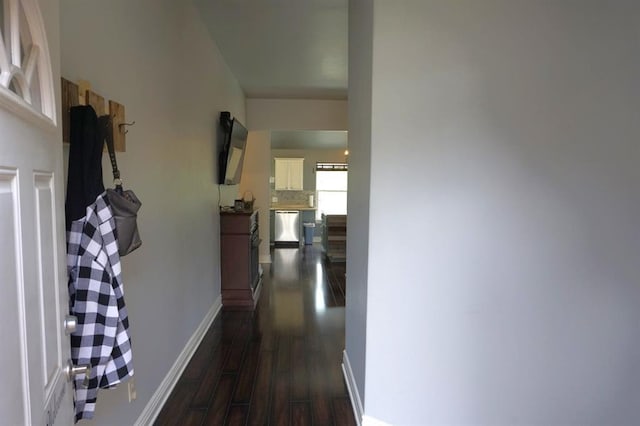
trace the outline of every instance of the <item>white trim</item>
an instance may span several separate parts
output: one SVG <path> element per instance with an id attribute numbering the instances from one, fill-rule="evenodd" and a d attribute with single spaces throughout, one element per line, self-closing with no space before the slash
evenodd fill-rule
<path id="1" fill-rule="evenodd" d="M 41 129 L 47 131 L 52 131 L 56 130 L 56 126 L 52 119 L 35 110 L 20 97 L 12 92 L 3 88 L 0 85 L 0 106 L 32 124 L 36 125 Z"/>
<path id="2" fill-rule="evenodd" d="M 134 425 L 144 426 L 153 424 L 189 362 L 208 330 L 222 308 L 221 296 L 219 296 L 214 303 L 194 333 L 189 340 L 160 385 L 149 401 Z"/>
<path id="3" fill-rule="evenodd" d="M 2 193 L 11 195 L 13 219 L 13 224 L 14 236 L 13 247 L 15 254 L 15 259 L 16 299 L 18 315 L 16 328 L 19 336 L 19 342 L 21 358 L 20 363 L 20 368 L 22 379 L 22 391 L 23 413 L 25 424 L 32 424 L 33 413 L 32 412 L 32 399 L 30 374 L 29 365 L 29 352 L 27 328 L 27 312 L 25 290 L 25 268 L 23 244 L 22 217 L 21 215 L 20 176 L 18 169 L 10 168 L 0 167 L 0 183 L 3 183 Z"/>
<path id="4" fill-rule="evenodd" d="M 271 264 L 272 262 L 271 255 L 269 254 L 267 255 L 260 255 L 259 258 L 259 263 L 264 264 Z"/>
<path id="5" fill-rule="evenodd" d="M 10 28 L 18 30 L 17 35 L 11 34 L 8 41 L 0 37 L 0 75 L 0 106 L 8 110 L 19 117 L 47 131 L 55 131 L 57 127 L 55 89 L 53 81 L 52 69 L 46 31 L 40 10 L 36 1 L 32 0 L 16 0 L 12 5 L 16 6 L 15 10 L 17 20 L 20 4 L 23 10 L 33 47 L 30 58 L 35 61 L 34 69 L 37 65 L 37 74 L 27 80 L 27 73 L 15 63 L 11 63 L 10 56 L 14 49 L 9 45 L 10 51 L 6 50 L 6 43 L 12 44 L 17 36 L 17 51 L 20 52 L 19 24 L 11 23 Z M 33 78 L 38 78 L 40 89 L 40 109 L 36 110 L 25 98 L 2 86 L 4 82 L 8 85 L 17 71 L 16 78 L 24 78 L 29 93 L 33 84 Z"/>
<path id="6" fill-rule="evenodd" d="M 343 352 L 343 360 L 342 367 L 343 373 L 347 387 L 355 417 L 358 426 L 364 425 L 363 420 L 363 407 L 356 384 L 347 353 L 345 348 Z"/>
<path id="7" fill-rule="evenodd" d="M 32 40 L 32 44 L 37 44 L 39 47 L 38 57 L 39 56 L 38 66 L 40 90 L 41 114 L 49 118 L 55 127 L 57 125 L 55 88 L 53 78 L 50 53 L 48 45 L 47 35 L 40 9 L 34 0 L 22 0 L 21 2 L 31 35 Z"/>
<path id="8" fill-rule="evenodd" d="M 362 421 L 362 426 L 393 426 L 389 423 L 387 423 L 369 416 L 365 415 L 364 414 Z"/>

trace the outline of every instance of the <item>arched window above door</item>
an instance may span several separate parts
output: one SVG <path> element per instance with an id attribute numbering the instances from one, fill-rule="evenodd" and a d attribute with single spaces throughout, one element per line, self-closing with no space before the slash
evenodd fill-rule
<path id="1" fill-rule="evenodd" d="M 0 103 L 9 108 L 23 115 L 28 112 L 47 119 L 55 124 L 55 96 L 49 52 L 42 18 L 35 0 L 0 0 Z"/>

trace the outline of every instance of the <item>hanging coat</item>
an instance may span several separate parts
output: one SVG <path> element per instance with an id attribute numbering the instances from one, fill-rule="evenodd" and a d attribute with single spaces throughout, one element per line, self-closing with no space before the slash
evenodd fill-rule
<path id="1" fill-rule="evenodd" d="M 95 202 L 98 195 L 105 191 L 102 172 L 102 158 L 104 146 L 105 128 L 109 116 L 98 118 L 92 106 L 75 106 L 70 109 L 70 140 L 67 182 L 67 191 L 65 205 L 67 232 L 70 228 L 71 222 L 84 217 L 87 206 Z"/>
<path id="2" fill-rule="evenodd" d="M 87 379 L 82 373 L 74 378 L 74 403 L 76 420 L 93 418 L 99 388 L 113 387 L 133 374 L 133 368 L 128 316 L 124 300 L 120 260 L 115 232 L 115 221 L 102 182 L 101 160 L 103 140 L 101 119 L 97 119 L 91 107 L 82 107 L 73 115 L 75 106 L 72 110 L 71 130 L 78 138 L 71 140 L 69 164 L 69 183 L 67 193 L 67 265 L 69 281 L 70 313 L 78 318 L 78 326 L 71 336 L 71 357 L 74 365 L 90 365 L 91 369 Z M 95 173 L 99 166 L 100 173 Z"/>

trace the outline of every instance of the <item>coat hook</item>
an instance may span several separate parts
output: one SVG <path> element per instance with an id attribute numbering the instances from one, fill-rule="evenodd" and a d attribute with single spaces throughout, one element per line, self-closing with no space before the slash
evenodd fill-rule
<path id="1" fill-rule="evenodd" d="M 124 126 L 131 126 L 135 125 L 135 121 L 134 121 L 130 123 L 121 123 L 118 125 L 120 130 L 121 131 L 122 131 Z M 126 130 L 125 129 L 124 134 L 127 134 L 128 132 L 128 130 Z"/>

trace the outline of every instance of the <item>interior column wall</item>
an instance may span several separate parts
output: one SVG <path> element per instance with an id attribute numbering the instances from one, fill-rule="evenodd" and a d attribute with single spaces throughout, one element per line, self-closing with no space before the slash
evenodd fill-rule
<path id="1" fill-rule="evenodd" d="M 358 47 L 349 49 L 349 153 L 348 211 L 347 222 L 348 235 L 347 246 L 347 291 L 345 321 L 345 356 L 350 366 L 355 384 L 352 390 L 352 398 L 357 399 L 356 406 L 365 402 L 365 370 L 368 354 L 367 345 L 368 335 L 368 310 L 369 242 L 375 232 L 370 225 L 371 174 L 372 92 L 373 2 L 368 0 L 349 1 L 349 45 Z"/>
<path id="2" fill-rule="evenodd" d="M 373 27 L 373 73 L 365 408 L 367 415 L 394 425 L 424 424 L 633 424 L 640 418 L 640 383 L 638 326 L 640 319 L 639 219 L 640 215 L 640 150 L 640 100 L 638 38 L 640 3 L 628 1 L 519 0 L 397 1 L 375 0 Z"/>

